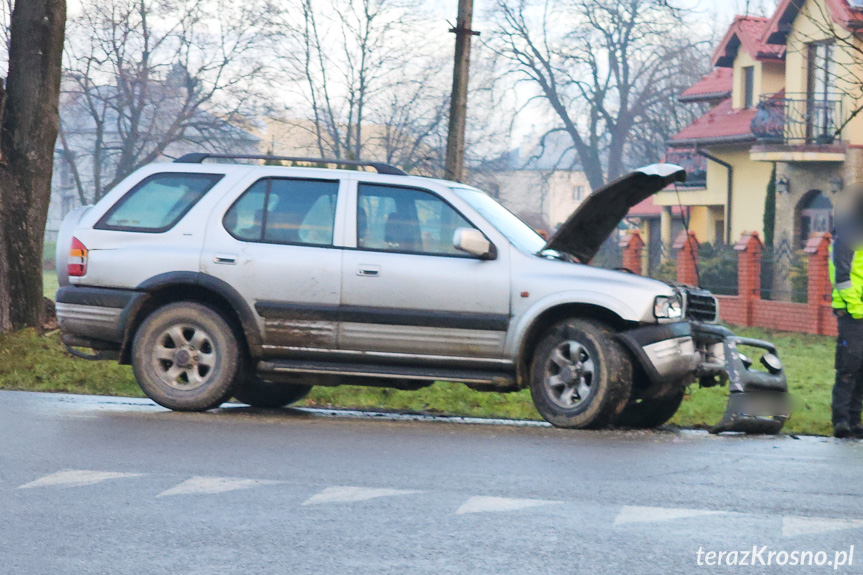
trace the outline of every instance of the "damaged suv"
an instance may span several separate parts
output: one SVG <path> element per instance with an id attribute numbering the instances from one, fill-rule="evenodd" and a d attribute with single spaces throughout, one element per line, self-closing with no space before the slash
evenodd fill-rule
<path id="1" fill-rule="evenodd" d="M 75 355 L 130 364 L 142 389 L 154 401 L 173 410 L 208 410 L 234 397 L 253 406 L 278 407 L 301 400 L 313 386 L 360 385 L 418 389 L 440 380 L 455 381 L 481 391 L 506 392 L 529 388 L 538 412 L 555 426 L 571 428 L 652 427 L 665 423 L 679 408 L 688 384 L 715 385 L 729 378 L 733 392 L 762 391 L 784 394 L 786 381 L 775 350 L 767 343 L 740 339 L 712 322 L 717 318 L 717 299 L 705 291 L 587 265 L 633 205 L 685 176 L 681 167 L 664 164 L 642 168 L 593 193 L 548 242 L 483 191 L 453 182 L 410 176 L 389 165 L 355 163 L 352 170 L 210 162 L 204 160 L 254 159 L 304 161 L 296 158 L 224 156 L 191 153 L 172 164 L 154 164 L 137 170 L 95 205 L 69 214 L 59 236 L 57 313 L 65 343 Z M 756 413 L 736 403 L 723 421 L 754 420 L 777 432 L 787 414 L 762 401 Z M 741 344 L 765 348 L 765 373 L 735 349 Z"/>

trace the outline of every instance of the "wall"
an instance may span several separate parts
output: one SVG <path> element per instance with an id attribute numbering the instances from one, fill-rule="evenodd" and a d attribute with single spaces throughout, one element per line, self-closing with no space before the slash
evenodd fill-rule
<path id="1" fill-rule="evenodd" d="M 831 180 L 843 177 L 843 165 L 838 163 L 777 163 L 777 179 L 786 178 L 789 183 L 789 193 L 781 194 L 777 192 L 776 205 L 775 232 L 775 246 L 785 242 L 793 249 L 800 249 L 800 238 L 796 237 L 798 215 L 797 208 L 801 200 L 812 190 L 820 190 L 829 196 L 834 185 Z"/>
<path id="2" fill-rule="evenodd" d="M 762 69 L 760 90 L 759 94 L 763 96 L 775 94 L 785 89 L 786 73 L 786 66 L 785 62 L 775 62 L 767 61 L 761 63 Z"/>
<path id="3" fill-rule="evenodd" d="M 833 21 L 826 22 L 822 15 L 830 13 L 824 5 L 824 0 L 808 0 L 794 22 L 792 30 L 788 37 L 786 61 L 786 86 L 789 93 L 805 94 L 808 89 L 808 58 L 807 45 L 812 42 L 831 38 L 826 29 L 832 27 L 835 35 L 845 38 L 850 37 L 849 33 Z M 843 110 L 846 117 L 855 109 L 860 106 L 861 101 L 851 95 L 860 93 L 860 84 L 863 77 L 863 57 L 850 48 L 837 49 L 837 87 L 839 92 L 845 95 L 843 99 Z M 863 145 L 863 114 L 852 120 L 843 131 L 842 139 L 854 145 Z M 863 51 L 863 42 L 859 38 L 851 40 Z M 843 82 L 842 77 L 855 78 L 850 82 Z M 841 48 L 841 41 L 836 46 Z"/>
<path id="4" fill-rule="evenodd" d="M 808 242 L 805 251 L 808 258 L 808 303 L 800 303 L 762 300 L 760 288 L 762 245 L 758 234 L 744 234 L 735 247 L 738 253 L 738 296 L 719 296 L 721 320 L 732 324 L 761 327 L 775 330 L 836 336 L 837 327 L 831 304 L 832 287 L 828 275 L 828 265 L 830 238 L 829 234 L 814 234 Z"/>
<path id="5" fill-rule="evenodd" d="M 750 159 L 748 145 L 718 147 L 708 149 L 709 153 L 732 165 L 734 169 L 732 204 L 732 223 L 731 238 L 737 238 L 745 231 L 763 231 L 763 217 L 766 192 L 772 171 L 772 164 L 764 162 L 755 162 Z M 711 160 L 708 164 L 706 189 L 699 191 L 680 191 L 680 197 L 683 205 L 725 206 L 727 194 L 727 169 Z M 677 205 L 677 196 L 673 189 L 661 192 L 656 196 L 656 204 L 668 206 Z M 700 242 L 713 241 L 713 230 L 705 228 L 697 229 L 693 227 Z M 715 222 L 716 211 L 711 220 Z"/>
<path id="6" fill-rule="evenodd" d="M 758 61 L 744 49 L 741 46 L 733 64 L 733 82 L 732 105 L 734 109 L 740 109 L 744 107 L 744 98 L 745 94 L 744 87 L 745 79 L 744 68 L 752 66 L 754 70 L 754 101 L 756 105 L 762 95 L 774 94 L 782 90 L 785 86 L 785 62 Z"/>
<path id="7" fill-rule="evenodd" d="M 738 296 L 718 296 L 721 320 L 731 324 L 760 327 L 776 330 L 835 336 L 837 332 L 836 320 L 832 310 L 831 285 L 828 275 L 828 262 L 831 239 L 829 234 L 814 234 L 807 243 L 805 251 L 808 258 L 808 303 L 798 303 L 761 300 L 761 270 L 763 245 L 757 233 L 747 233 L 742 235 L 734 248 L 738 255 Z M 698 242 L 682 232 L 675 241 L 677 282 L 686 285 L 693 285 L 697 280 Z M 621 241 L 624 265 L 633 273 L 643 274 L 645 267 L 638 265 L 642 258 L 645 245 L 638 232 L 630 232 Z"/>

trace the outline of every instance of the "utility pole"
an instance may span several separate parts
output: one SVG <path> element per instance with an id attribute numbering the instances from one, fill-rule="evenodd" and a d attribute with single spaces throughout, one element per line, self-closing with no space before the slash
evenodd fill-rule
<path id="1" fill-rule="evenodd" d="M 457 24 L 450 32 L 456 34 L 455 58 L 453 76 L 453 84 L 446 155 L 445 178 L 452 181 L 462 182 L 464 177 L 465 129 L 466 122 L 471 36 L 480 34 L 471 30 L 473 5 L 473 0 L 459 0 Z"/>

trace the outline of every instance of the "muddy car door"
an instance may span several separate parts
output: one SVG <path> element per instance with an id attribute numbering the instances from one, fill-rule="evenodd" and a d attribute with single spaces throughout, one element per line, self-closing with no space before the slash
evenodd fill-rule
<path id="1" fill-rule="evenodd" d="M 340 349 L 425 356 L 445 356 L 464 359 L 497 358 L 501 356 L 510 316 L 510 274 L 508 249 L 500 249 L 497 257 L 484 259 L 454 248 L 455 230 L 476 227 L 447 201 L 429 189 L 359 181 L 356 191 L 355 249 L 345 249 L 342 282 L 342 320 L 339 337 Z"/>
<path id="2" fill-rule="evenodd" d="M 332 349 L 336 344 L 337 315 L 340 296 L 341 252 L 338 235 L 343 226 L 338 225 L 340 179 L 333 178 L 285 177 L 282 169 L 270 177 L 259 177 L 239 188 L 244 190 L 225 199 L 210 219 L 201 262 L 202 272 L 225 281 L 236 289 L 256 312 L 263 327 L 264 355 L 272 358 L 312 348 Z"/>

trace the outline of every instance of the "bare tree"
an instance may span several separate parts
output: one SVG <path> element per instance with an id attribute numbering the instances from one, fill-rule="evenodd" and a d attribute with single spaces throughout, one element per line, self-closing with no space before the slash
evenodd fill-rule
<path id="1" fill-rule="evenodd" d="M 38 2 L 18 0 L 12 9 L 8 37 L 8 75 L 5 87 L 0 92 L 0 217 L 0 332 L 13 327 L 40 326 L 43 312 L 42 263 L 43 238 L 50 195 L 54 148 L 58 129 L 58 107 L 66 13 L 65 0 L 43 0 Z"/>
<path id="2" fill-rule="evenodd" d="M 217 145 L 220 140 L 207 137 L 225 125 L 226 120 L 242 116 L 243 108 L 255 99 L 257 82 L 264 77 L 266 52 L 274 36 L 272 15 L 277 12 L 268 0 L 247 0 L 238 3 L 225 0 L 94 0 L 70 23 L 66 57 L 66 79 L 60 142 L 82 202 L 97 200 L 130 172 L 160 157 L 178 142 L 197 136 L 202 146 Z"/>
<path id="3" fill-rule="evenodd" d="M 286 9 L 282 27 L 287 35 L 279 57 L 288 75 L 301 80 L 294 86 L 297 103 L 295 114 L 302 118 L 309 117 L 313 121 L 301 124 L 311 131 L 317 152 L 320 156 L 350 159 L 373 158 L 393 162 L 411 170 L 427 173 L 434 171 L 442 125 L 446 120 L 445 110 L 449 95 L 446 73 L 449 63 L 450 47 L 423 36 L 429 23 L 423 20 L 423 5 L 417 0 L 336 0 L 327 4 L 310 0 L 294 0 L 295 7 Z"/>
<path id="4" fill-rule="evenodd" d="M 688 38 L 683 13 L 666 3 L 653 0 L 546 0 L 530 3 L 526 0 L 496 0 L 497 27 L 489 44 L 509 65 L 509 74 L 517 78 L 516 87 L 528 85 L 532 101 L 540 100 L 549 106 L 559 123 L 558 129 L 568 133 L 590 184 L 594 189 L 625 171 L 628 151 L 636 127 L 645 125 L 652 111 L 677 95 L 668 91 L 672 79 L 680 74 L 679 62 L 691 52 L 694 42 Z"/>

